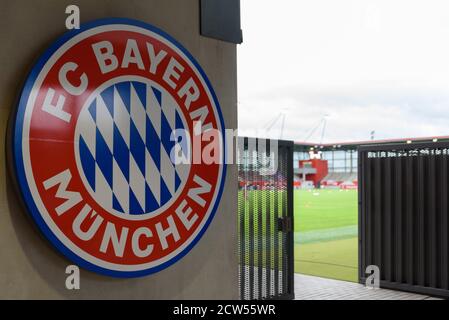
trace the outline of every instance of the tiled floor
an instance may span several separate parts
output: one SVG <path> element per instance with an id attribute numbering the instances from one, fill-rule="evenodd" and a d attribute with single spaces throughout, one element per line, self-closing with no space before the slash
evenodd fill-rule
<path id="1" fill-rule="evenodd" d="M 383 289 L 370 289 L 360 284 L 349 282 L 299 274 L 295 274 L 295 299 L 298 300 L 422 300 L 437 299 L 428 296 L 398 291 Z"/>

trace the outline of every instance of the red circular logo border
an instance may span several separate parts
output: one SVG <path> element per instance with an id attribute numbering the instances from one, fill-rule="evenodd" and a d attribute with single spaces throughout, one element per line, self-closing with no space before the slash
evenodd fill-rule
<path id="1" fill-rule="evenodd" d="M 196 243 L 201 237 L 210 223 L 217 209 L 223 190 L 226 174 L 226 167 L 223 163 L 220 168 L 221 178 L 218 188 L 218 192 L 214 194 L 215 202 L 210 205 L 211 209 L 207 220 L 193 240 L 178 253 L 167 261 L 156 266 L 143 270 L 129 271 L 113 270 L 99 266 L 84 259 L 72 251 L 52 232 L 43 219 L 33 199 L 26 179 L 23 160 L 22 147 L 22 139 L 24 119 L 24 115 L 30 94 L 36 79 L 49 59 L 61 46 L 74 37 L 86 31 L 100 26 L 113 25 L 128 25 L 148 30 L 157 34 L 163 38 L 180 51 L 193 66 L 200 80 L 203 80 L 206 85 L 204 89 L 208 91 L 213 100 L 215 108 L 214 110 L 218 116 L 216 125 L 220 125 L 222 130 L 225 128 L 221 111 L 218 101 L 211 85 L 204 72 L 199 65 L 186 49 L 164 32 L 148 24 L 136 20 L 115 18 L 94 21 L 83 25 L 80 29 L 69 32 L 56 41 L 44 54 L 39 61 L 34 67 L 29 76 L 22 91 L 14 123 L 13 134 L 13 149 L 14 169 L 20 191 L 31 214 L 38 226 L 51 243 L 61 252 L 80 266 L 95 272 L 112 276 L 123 277 L 131 277 L 140 276 L 153 273 L 163 269 L 174 263 L 187 253 Z M 223 150 L 223 159 L 225 159 L 225 150 Z M 225 135 L 222 134 L 223 143 Z"/>

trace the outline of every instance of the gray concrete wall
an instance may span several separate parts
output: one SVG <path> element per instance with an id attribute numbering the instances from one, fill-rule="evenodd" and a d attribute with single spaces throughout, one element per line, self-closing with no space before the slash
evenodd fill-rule
<path id="1" fill-rule="evenodd" d="M 219 98 L 227 128 L 237 128 L 236 49 L 235 45 L 199 36 L 199 0 L 83 0 L 79 1 L 53 0 L 0 0 L 0 225 L 0 298 L 38 299 L 57 298 L 80 298 L 169 299 L 238 299 L 237 261 L 236 252 L 237 172 L 235 166 L 229 166 L 223 198 L 213 221 L 202 239 L 189 254 L 172 266 L 156 274 L 137 279 L 115 279 L 81 270 L 81 290 L 69 292 L 65 287 L 65 268 L 70 262 L 54 250 L 40 234 L 27 214 L 20 206 L 5 164 L 5 139 L 7 120 L 15 105 L 15 100 L 33 62 L 54 39 L 65 31 L 65 6 L 76 3 L 81 9 L 81 21 L 107 17 L 124 17 L 138 19 L 152 24 L 168 32 L 188 49 L 199 62 L 208 76 Z"/>

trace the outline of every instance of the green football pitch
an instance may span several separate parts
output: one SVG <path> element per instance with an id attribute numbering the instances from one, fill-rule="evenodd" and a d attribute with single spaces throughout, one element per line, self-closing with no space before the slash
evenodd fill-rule
<path id="1" fill-rule="evenodd" d="M 357 237 L 357 190 L 326 190 L 295 190 L 294 209 L 295 249 L 295 272 L 312 275 L 349 281 L 357 281 L 358 242 Z"/>
<path id="2" fill-rule="evenodd" d="M 323 189 L 325 190 L 294 190 L 294 264 L 295 272 L 312 275 L 349 281 L 357 281 L 358 242 L 357 211 L 357 190 Z M 267 227 L 266 212 L 282 211 L 282 202 L 286 200 L 286 192 L 258 191 L 239 192 L 239 203 L 246 202 L 246 206 L 239 206 L 245 212 L 240 212 L 239 218 L 244 214 L 245 220 L 244 232 L 250 237 L 250 220 L 251 212 L 259 213 L 252 222 L 254 227 L 254 234 L 263 235 L 274 232 L 275 221 L 273 217 L 269 218 L 271 227 Z M 263 210 L 258 210 L 259 206 Z"/>

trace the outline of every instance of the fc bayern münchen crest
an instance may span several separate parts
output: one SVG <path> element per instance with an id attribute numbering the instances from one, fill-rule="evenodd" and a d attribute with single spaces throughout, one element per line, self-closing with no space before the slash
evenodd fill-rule
<path id="1" fill-rule="evenodd" d="M 224 124 L 217 98 L 203 70 L 186 49 L 162 31 L 148 24 L 128 19 L 107 19 L 92 22 L 66 34 L 55 42 L 42 56 L 32 70 L 22 91 L 13 126 L 13 165 L 19 188 L 28 210 L 41 231 L 57 249 L 79 266 L 107 275 L 122 277 L 140 276 L 156 272 L 174 263 L 188 252 L 200 238 L 210 223 L 219 203 L 225 179 Z M 212 130 L 220 133 L 218 160 L 213 162 L 192 161 L 194 138 L 199 127 L 199 134 Z M 187 133 L 179 136 L 175 132 Z"/>

